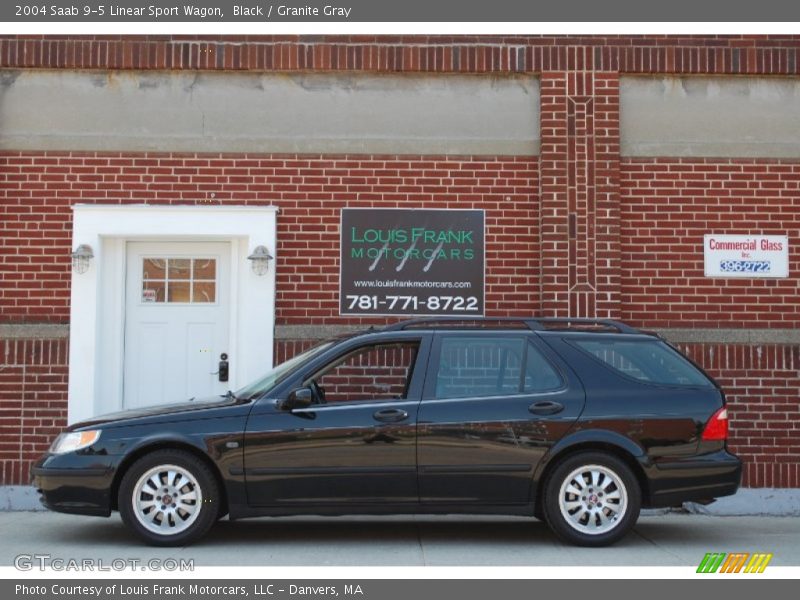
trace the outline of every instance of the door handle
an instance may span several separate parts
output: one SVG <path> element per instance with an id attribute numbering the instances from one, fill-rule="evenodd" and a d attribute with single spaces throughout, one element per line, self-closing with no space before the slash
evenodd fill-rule
<path id="1" fill-rule="evenodd" d="M 227 352 L 220 355 L 220 360 L 218 366 L 218 371 L 209 373 L 213 375 L 218 375 L 218 382 L 227 382 L 229 377 L 229 365 Z"/>
<path id="2" fill-rule="evenodd" d="M 564 409 L 564 405 L 560 403 L 552 401 L 542 401 L 531 404 L 528 409 L 531 413 L 539 415 L 550 415 L 558 413 Z"/>
<path id="3" fill-rule="evenodd" d="M 375 412 L 373 416 L 375 420 L 386 422 L 396 422 L 404 420 L 408 418 L 408 414 L 405 410 L 394 408 L 390 409 L 385 409 Z"/>

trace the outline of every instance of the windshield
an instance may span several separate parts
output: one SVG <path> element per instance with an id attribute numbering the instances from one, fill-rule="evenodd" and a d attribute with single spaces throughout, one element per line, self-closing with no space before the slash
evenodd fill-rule
<path id="1" fill-rule="evenodd" d="M 239 399 L 249 399 L 261 395 L 273 387 L 291 373 L 295 368 L 326 350 L 333 345 L 334 341 L 327 341 L 315 346 L 296 356 L 274 367 L 257 380 L 235 392 L 235 396 Z"/>

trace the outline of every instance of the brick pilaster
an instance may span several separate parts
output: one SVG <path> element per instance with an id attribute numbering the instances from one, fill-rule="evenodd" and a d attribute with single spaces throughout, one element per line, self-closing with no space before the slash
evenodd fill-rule
<path id="1" fill-rule="evenodd" d="M 619 170 L 619 76 L 615 73 L 577 72 L 546 72 L 541 77 L 540 234 L 541 245 L 540 301 L 543 314 L 551 316 L 598 317 L 618 317 L 620 313 Z"/>

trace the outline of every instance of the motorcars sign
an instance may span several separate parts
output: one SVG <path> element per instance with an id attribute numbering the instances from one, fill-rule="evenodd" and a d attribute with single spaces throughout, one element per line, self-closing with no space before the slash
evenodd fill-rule
<path id="1" fill-rule="evenodd" d="M 482 316 L 484 312 L 485 260 L 485 213 L 481 210 L 408 209 L 345 209 L 341 213 L 340 313 L 344 315 L 395 315 Z"/>
<path id="2" fill-rule="evenodd" d="M 773 235 L 726 235 L 706 234 L 704 238 L 704 255 L 705 275 L 709 277 L 732 278 L 785 278 L 789 276 L 789 245 L 787 236 Z"/>

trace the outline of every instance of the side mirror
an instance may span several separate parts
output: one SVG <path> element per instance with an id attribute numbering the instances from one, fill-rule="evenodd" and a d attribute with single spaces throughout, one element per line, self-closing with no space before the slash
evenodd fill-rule
<path id="1" fill-rule="evenodd" d="M 313 402 L 314 396 L 312 390 L 308 387 L 301 387 L 290 392 L 286 400 L 281 405 L 282 410 L 291 410 L 310 407 Z"/>

